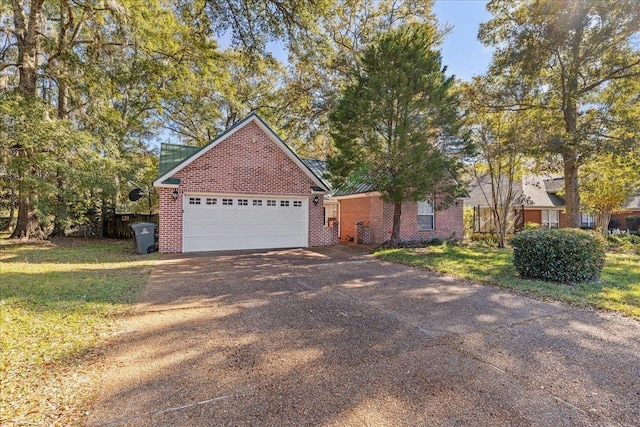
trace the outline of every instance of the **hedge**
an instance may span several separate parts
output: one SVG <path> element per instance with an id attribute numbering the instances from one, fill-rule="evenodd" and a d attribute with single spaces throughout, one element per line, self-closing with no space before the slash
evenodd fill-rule
<path id="1" fill-rule="evenodd" d="M 581 282 L 597 280 L 604 265 L 605 255 L 605 247 L 602 237 L 598 236 L 591 232 L 574 229 L 539 229 L 535 230 L 526 230 L 515 236 L 511 241 L 514 251 L 514 266 L 521 276 L 549 281 L 566 282 Z"/>

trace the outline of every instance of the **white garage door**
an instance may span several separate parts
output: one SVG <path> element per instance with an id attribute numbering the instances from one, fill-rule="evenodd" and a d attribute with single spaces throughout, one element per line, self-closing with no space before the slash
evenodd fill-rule
<path id="1" fill-rule="evenodd" d="M 258 196 L 192 195 L 186 194 L 184 198 L 183 223 L 183 252 L 301 247 L 308 247 L 308 198 L 301 198 L 266 196 Z"/>

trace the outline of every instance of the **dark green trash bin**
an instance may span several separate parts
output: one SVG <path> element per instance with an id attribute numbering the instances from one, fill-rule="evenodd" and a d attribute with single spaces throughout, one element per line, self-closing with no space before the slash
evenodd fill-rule
<path id="1" fill-rule="evenodd" d="M 134 222 L 130 226 L 134 235 L 134 248 L 136 254 L 144 254 L 151 253 L 156 251 L 156 223 L 146 222 Z"/>

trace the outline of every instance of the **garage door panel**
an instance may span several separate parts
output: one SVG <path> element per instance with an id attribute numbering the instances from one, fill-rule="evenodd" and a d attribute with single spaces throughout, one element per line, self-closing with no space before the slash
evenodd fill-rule
<path id="1" fill-rule="evenodd" d="M 264 196 L 252 198 L 215 195 L 196 196 L 186 195 L 184 200 L 183 225 L 183 252 L 226 250 L 279 248 L 308 246 L 308 212 L 307 199 L 286 198 L 274 196 Z M 217 199 L 217 205 L 206 205 L 205 200 Z M 232 205 L 222 205 L 223 200 L 227 203 L 232 198 Z M 198 198 L 202 199 L 200 204 L 196 204 Z M 242 199 L 242 204 L 238 204 L 238 199 Z M 246 199 L 248 204 L 243 205 Z M 258 199 L 262 202 L 253 202 Z"/>

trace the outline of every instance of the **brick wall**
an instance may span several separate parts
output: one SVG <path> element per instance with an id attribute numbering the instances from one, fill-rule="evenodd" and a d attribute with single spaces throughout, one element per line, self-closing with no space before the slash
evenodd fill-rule
<path id="1" fill-rule="evenodd" d="M 166 253 L 182 253 L 182 194 L 187 193 L 202 193 L 292 196 L 309 196 L 309 246 L 325 245 L 327 240 L 323 228 L 324 221 L 322 195 L 317 206 L 312 201 L 314 196 L 310 194 L 310 187 L 315 184 L 273 140 L 254 122 L 249 122 L 173 176 L 181 180 L 178 200 L 174 202 L 171 195 L 173 188 L 160 188 L 159 231 L 159 251 Z"/>
<path id="2" fill-rule="evenodd" d="M 393 205 L 382 201 L 380 197 L 365 196 L 340 200 L 340 218 L 341 224 L 340 240 L 346 240 L 348 236 L 355 236 L 355 222 L 363 222 L 363 225 L 371 227 L 372 239 L 373 244 L 381 244 L 390 239 L 393 221 Z M 463 235 L 463 201 L 458 199 L 458 205 L 452 205 L 448 209 L 435 212 L 435 230 L 418 231 L 417 220 L 417 202 L 404 202 L 402 207 L 400 238 L 405 241 L 427 241 L 437 237 L 442 239 L 451 238 L 461 239 Z"/>

